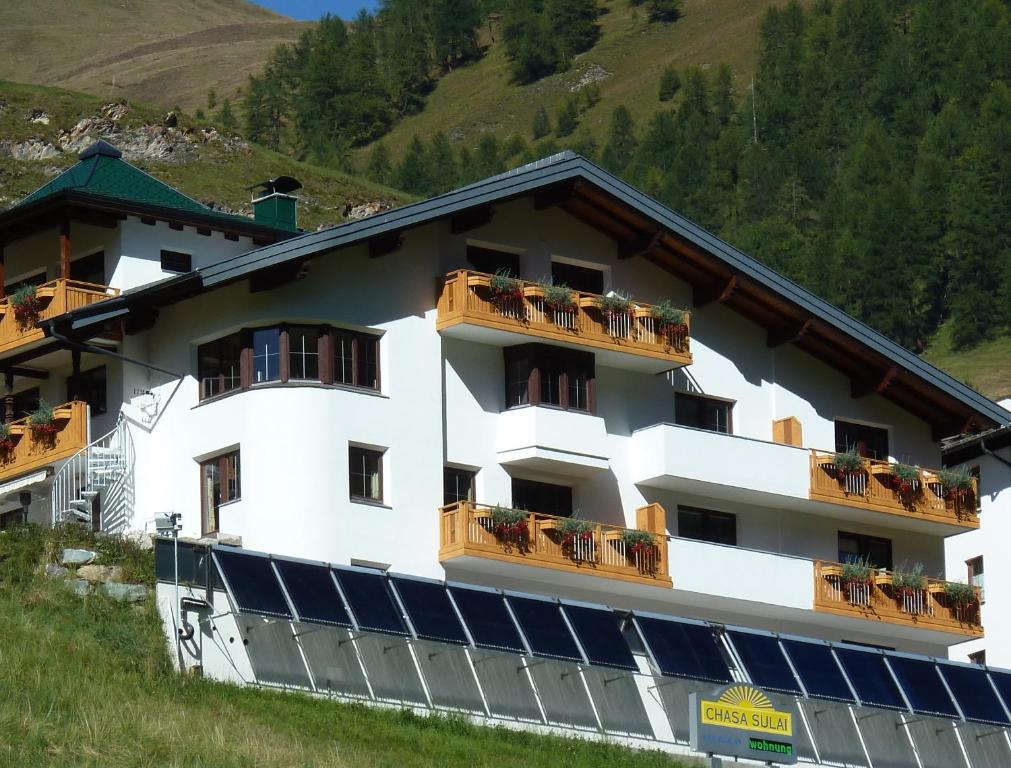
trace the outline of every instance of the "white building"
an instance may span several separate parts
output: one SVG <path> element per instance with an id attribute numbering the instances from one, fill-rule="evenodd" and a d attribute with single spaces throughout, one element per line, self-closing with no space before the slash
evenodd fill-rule
<path id="1" fill-rule="evenodd" d="M 144 528 L 163 512 L 181 512 L 184 535 L 236 542 L 248 549 L 336 564 L 376 566 L 403 573 L 937 656 L 960 644 L 986 646 L 992 612 L 944 579 L 966 580 L 945 538 L 979 529 L 973 480 L 959 496 L 942 468 L 941 437 L 992 430 L 1011 422 L 1011 413 L 583 159 L 566 153 L 425 202 L 294 238 L 292 201 L 282 187 L 257 203 L 257 222 L 173 199 L 164 189 L 130 200 L 132 170 L 109 146 L 102 147 L 0 219 L 7 283 L 57 275 L 57 294 L 28 327 L 15 326 L 10 310 L 0 322 L 0 365 L 8 375 L 8 417 L 21 415 L 37 397 L 63 403 L 68 389 L 90 404 L 59 408 L 55 439 L 14 421 L 17 440 L 1 470 L 8 520 L 24 514 L 46 521 L 94 509 L 94 524 L 113 529 Z M 983 510 L 1009 482 L 1006 474 L 983 472 Z M 73 300 L 68 277 L 102 285 Z M 849 475 L 839 472 L 836 453 L 860 453 Z M 859 559 L 874 566 L 858 580 L 841 563 Z M 571 288 L 569 296 L 544 296 L 550 282 Z M 506 269 L 520 281 L 491 279 Z M 96 176 L 110 187 L 88 191 Z"/>

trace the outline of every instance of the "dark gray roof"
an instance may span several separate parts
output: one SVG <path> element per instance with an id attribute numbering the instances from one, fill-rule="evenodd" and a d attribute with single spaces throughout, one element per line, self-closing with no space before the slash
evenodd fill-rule
<path id="1" fill-rule="evenodd" d="M 1011 424 L 1011 413 L 987 398 L 856 319 L 589 161 L 571 152 L 563 152 L 445 194 L 370 217 L 295 237 L 218 262 L 198 271 L 205 289 L 247 277 L 257 271 L 293 260 L 303 259 L 417 226 L 473 208 L 530 193 L 556 184 L 578 180 L 593 185 L 653 221 L 657 226 L 681 237 L 725 263 L 727 267 L 749 278 L 902 367 L 996 424 Z"/>

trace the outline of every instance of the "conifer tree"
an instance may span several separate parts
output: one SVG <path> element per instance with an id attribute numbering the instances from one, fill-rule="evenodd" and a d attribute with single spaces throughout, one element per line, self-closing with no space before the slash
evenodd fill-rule
<path id="1" fill-rule="evenodd" d="M 389 184 L 392 180 L 393 172 L 390 157 L 387 148 L 383 142 L 379 140 L 373 147 L 370 154 L 366 172 L 371 179 L 381 184 Z"/>
<path id="2" fill-rule="evenodd" d="M 432 0 L 431 11 L 431 21 L 433 44 L 436 62 L 450 70 L 462 61 L 476 56 L 478 52 L 478 28 L 481 22 L 481 12 L 477 0 Z"/>
<path id="3" fill-rule="evenodd" d="M 480 140 L 473 161 L 473 174 L 479 179 L 495 175 L 505 170 L 501 155 L 498 140 L 491 134 L 484 134 Z"/>
<path id="4" fill-rule="evenodd" d="M 556 136 L 563 138 L 572 134 L 578 126 L 578 108 L 574 99 L 569 98 L 566 102 L 559 114 L 556 124 Z"/>
<path id="5" fill-rule="evenodd" d="M 236 129 L 236 120 L 232 108 L 230 99 L 226 98 L 222 100 L 218 118 L 222 131 L 228 134 L 234 133 Z"/>
<path id="6" fill-rule="evenodd" d="M 535 141 L 547 136 L 551 131 L 551 123 L 547 111 L 543 105 L 538 108 L 533 120 L 532 129 L 533 137 Z"/>
<path id="7" fill-rule="evenodd" d="M 429 193 L 432 183 L 424 146 L 419 136 L 415 134 L 396 172 L 396 183 L 398 188 L 416 195 L 425 195 Z"/>
<path id="8" fill-rule="evenodd" d="M 426 163 L 429 170 L 430 187 L 429 194 L 441 194 L 452 189 L 457 185 L 458 173 L 456 165 L 456 158 L 449 140 L 444 132 L 440 131 L 433 136 L 427 151 Z"/>
<path id="9" fill-rule="evenodd" d="M 210 88 L 207 93 L 206 100 L 206 105 L 208 110 L 212 110 L 216 108 L 217 104 L 217 96 L 215 88 Z"/>
<path id="10" fill-rule="evenodd" d="M 659 85 L 659 101 L 668 101 L 674 98 L 681 85 L 680 77 L 676 69 L 672 66 L 666 66 L 662 72 Z"/>
<path id="11" fill-rule="evenodd" d="M 599 11 L 595 0 L 545 0 L 544 13 L 544 20 L 548 29 L 552 31 L 557 48 L 557 69 L 566 69 L 570 64 L 573 56 L 592 47 L 599 37 L 599 25 L 597 21 Z"/>
<path id="12" fill-rule="evenodd" d="M 649 17 L 651 21 L 668 23 L 676 21 L 682 16 L 682 4 L 681 0 L 648 0 L 648 5 Z"/>
<path id="13" fill-rule="evenodd" d="M 637 144 L 634 121 L 630 112 L 623 104 L 613 109 L 607 143 L 601 157 L 601 161 L 604 167 L 613 173 L 620 174 L 628 167 L 637 149 Z"/>

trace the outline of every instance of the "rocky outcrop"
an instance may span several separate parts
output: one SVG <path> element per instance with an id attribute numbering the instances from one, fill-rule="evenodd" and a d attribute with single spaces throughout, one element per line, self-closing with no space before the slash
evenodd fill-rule
<path id="1" fill-rule="evenodd" d="M 355 220 L 365 218 L 383 212 L 392 208 L 392 203 L 380 200 L 361 203 L 350 203 L 345 206 L 344 213 L 345 220 Z"/>
<path id="2" fill-rule="evenodd" d="M 122 582 L 122 568 L 119 566 L 106 566 L 93 564 L 79 567 L 76 572 L 77 577 L 93 583 Z"/>
<path id="3" fill-rule="evenodd" d="M 30 139 L 20 142 L 5 140 L 0 142 L 0 157 L 9 157 L 16 160 L 29 161 L 39 161 L 51 159 L 60 155 L 62 151 L 52 144 L 35 139 Z"/>
<path id="4" fill-rule="evenodd" d="M 74 565 L 76 566 L 89 564 L 96 559 L 97 553 L 89 550 L 68 548 L 64 549 L 61 561 L 63 565 Z"/>
<path id="5" fill-rule="evenodd" d="M 101 585 L 100 590 L 104 595 L 112 599 L 122 602 L 128 602 L 133 603 L 143 601 L 148 596 L 148 588 L 142 585 L 108 582 Z"/>

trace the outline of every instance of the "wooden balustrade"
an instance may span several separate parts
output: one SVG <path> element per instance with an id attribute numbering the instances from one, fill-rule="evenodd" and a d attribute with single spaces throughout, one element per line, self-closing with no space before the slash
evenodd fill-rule
<path id="1" fill-rule="evenodd" d="M 605 314 L 599 307 L 600 295 L 573 291 L 574 303 L 569 309 L 554 309 L 545 302 L 542 287 L 536 283 L 518 280 L 522 295 L 496 299 L 490 290 L 492 275 L 468 270 L 458 270 L 439 280 L 437 305 L 438 311 L 437 326 L 439 330 L 462 323 L 466 323 L 526 334 L 555 341 L 561 341 L 606 349 L 612 349 L 669 361 L 678 365 L 689 365 L 692 361 L 690 350 L 690 315 L 685 311 L 683 328 L 662 329 L 652 313 L 652 305 L 634 301 L 629 313 Z"/>
<path id="2" fill-rule="evenodd" d="M 917 468 L 919 476 L 906 492 L 896 488 L 893 481 L 894 463 L 864 458 L 862 468 L 855 472 L 842 473 L 835 463 L 836 453 L 814 450 L 811 453 L 811 480 L 810 495 L 812 499 L 923 519 L 968 528 L 979 528 L 979 522 L 976 510 L 977 488 L 975 477 L 971 492 L 961 496 L 952 495 L 943 487 L 937 471 Z"/>
<path id="3" fill-rule="evenodd" d="M 925 579 L 926 587 L 922 589 L 902 589 L 893 586 L 893 574 L 883 570 L 874 572 L 868 581 L 847 581 L 843 576 L 843 566 L 838 563 L 815 561 L 815 610 L 825 612 L 911 626 L 919 626 L 935 630 L 977 637 L 984 633 L 980 624 L 980 590 L 975 588 L 975 599 L 962 603 L 947 596 L 944 580 Z"/>
<path id="4" fill-rule="evenodd" d="M 671 586 L 668 564 L 664 509 L 654 504 L 637 509 L 637 524 L 653 535 L 653 543 L 636 551 L 625 541 L 625 528 L 593 522 L 589 531 L 567 542 L 559 527 L 564 518 L 533 512 L 522 512 L 518 527 L 497 526 L 493 517 L 494 507 L 464 501 L 443 507 L 440 511 L 440 562 L 463 556 L 473 556 L 572 572 L 577 572 L 667 587 Z"/>
<path id="5" fill-rule="evenodd" d="M 17 316 L 10 296 L 0 300 L 0 354 L 44 338 L 43 330 L 35 326 L 38 321 L 55 317 L 77 308 L 90 305 L 118 295 L 120 290 L 99 285 L 61 278 L 39 285 L 36 290 L 36 297 L 38 304 L 37 317 L 22 318 Z"/>
<path id="6" fill-rule="evenodd" d="M 54 421 L 51 429 L 41 430 L 33 427 L 27 417 L 8 423 L 9 435 L 0 447 L 0 480 L 6 480 L 40 468 L 69 457 L 81 450 L 88 444 L 88 405 L 78 400 L 54 408 Z"/>

